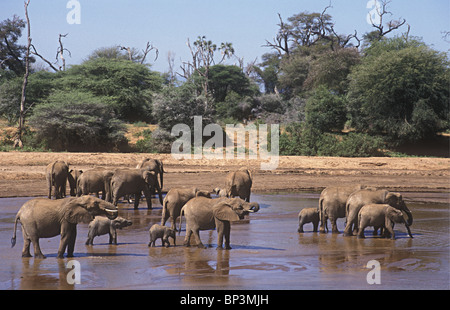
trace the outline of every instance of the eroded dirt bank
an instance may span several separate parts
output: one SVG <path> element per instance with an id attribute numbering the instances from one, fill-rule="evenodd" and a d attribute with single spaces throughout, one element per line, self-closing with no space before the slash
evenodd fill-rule
<path id="1" fill-rule="evenodd" d="M 277 170 L 267 171 L 261 170 L 261 160 L 176 160 L 169 154 L 160 155 L 150 154 L 88 153 L 44 153 L 2 152 L 0 156 L 0 197 L 25 197 L 46 195 L 47 190 L 44 172 L 47 164 L 55 160 L 65 160 L 73 168 L 84 170 L 99 166 L 115 168 L 124 167 L 135 167 L 136 163 L 146 157 L 162 159 L 166 172 L 164 179 L 164 190 L 179 186 L 195 186 L 207 189 L 223 186 L 226 173 L 245 165 L 251 169 L 254 177 L 253 192 L 279 192 L 308 190 L 313 191 L 318 191 L 327 186 L 358 183 L 400 191 L 415 192 L 448 192 L 450 188 L 450 158 L 356 158 L 318 157 L 280 157 Z"/>

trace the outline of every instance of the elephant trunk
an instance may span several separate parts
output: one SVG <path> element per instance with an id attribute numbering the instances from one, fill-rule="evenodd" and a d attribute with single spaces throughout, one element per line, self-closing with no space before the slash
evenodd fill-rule
<path id="1" fill-rule="evenodd" d="M 412 214 L 410 210 L 406 208 L 407 209 L 403 210 L 404 214 L 405 212 L 407 217 L 406 224 L 407 226 L 411 226 L 413 223 L 413 218 Z"/>
<path id="2" fill-rule="evenodd" d="M 250 203 L 249 213 L 250 212 L 255 213 L 259 211 L 260 207 L 258 203 L 254 202 L 252 203 Z"/>

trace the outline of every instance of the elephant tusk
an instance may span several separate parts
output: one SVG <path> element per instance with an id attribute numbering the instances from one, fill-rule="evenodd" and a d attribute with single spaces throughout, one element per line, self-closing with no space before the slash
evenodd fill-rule
<path id="1" fill-rule="evenodd" d="M 256 211 L 252 210 L 248 210 L 249 213 L 254 213 Z"/>

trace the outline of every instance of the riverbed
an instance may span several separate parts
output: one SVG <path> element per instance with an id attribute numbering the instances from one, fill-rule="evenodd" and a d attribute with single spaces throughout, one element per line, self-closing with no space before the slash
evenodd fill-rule
<path id="1" fill-rule="evenodd" d="M 177 235 L 177 246 L 162 247 L 159 239 L 153 249 L 148 247 L 149 238 L 148 229 L 154 224 L 160 222 L 162 210 L 157 200 L 153 202 L 155 209 L 147 210 L 145 201 L 137 211 L 127 203 L 119 203 L 119 215 L 132 221 L 133 225 L 118 231 L 118 245 L 109 245 L 107 235 L 96 237 L 93 246 L 85 246 L 88 226 L 79 223 L 74 258 L 57 259 L 56 255 L 60 238 L 41 239 L 40 246 L 47 259 L 21 258 L 23 241 L 20 225 L 17 230 L 17 245 L 11 249 L 10 240 L 13 234 L 14 218 L 21 205 L 31 198 L 0 198 L 0 289 L 93 289 L 206 290 L 240 289 L 247 290 L 346 289 L 450 289 L 449 250 L 449 193 L 403 193 L 406 202 L 414 217 L 414 223 L 411 228 L 414 238 L 409 238 L 403 225 L 396 224 L 396 240 L 373 237 L 371 228 L 366 229 L 366 239 L 332 234 L 321 234 L 313 232 L 312 224 L 305 224 L 305 233 L 298 233 L 298 213 L 302 208 L 317 207 L 319 193 L 294 193 L 253 194 L 251 200 L 260 203 L 261 211 L 250 215 L 249 219 L 232 225 L 231 234 L 231 250 L 216 250 L 217 236 L 216 231 L 202 231 L 200 236 L 207 249 L 182 246 L 184 238 L 184 218 L 181 235 Z M 75 259 L 79 264 L 80 284 L 68 284 L 67 277 L 69 270 L 66 263 Z M 373 267 L 367 268 L 368 261 L 379 261 L 380 269 L 377 275 L 380 284 L 369 284 L 367 278 Z M 345 219 L 338 219 L 338 229 L 343 232 Z"/>

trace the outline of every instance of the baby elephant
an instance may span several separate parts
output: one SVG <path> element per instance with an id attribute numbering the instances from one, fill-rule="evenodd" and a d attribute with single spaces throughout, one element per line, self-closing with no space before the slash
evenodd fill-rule
<path id="1" fill-rule="evenodd" d="M 303 228 L 304 224 L 309 223 L 313 223 L 313 227 L 314 227 L 313 231 L 316 232 L 318 231 L 319 219 L 320 221 L 319 214 L 319 210 L 316 208 L 305 208 L 300 211 L 300 212 L 298 216 L 299 220 L 299 226 L 298 230 L 299 234 L 304 232 Z"/>
<path id="2" fill-rule="evenodd" d="M 387 204 L 369 204 L 362 207 L 359 213 L 358 218 L 358 223 L 359 229 L 358 238 L 365 238 L 364 233 L 364 229 L 369 226 L 373 226 L 375 228 L 374 233 L 380 228 L 384 228 L 391 235 L 391 239 L 395 240 L 395 233 L 393 229 L 395 223 L 404 223 L 408 231 L 409 236 L 412 237 L 409 227 L 404 219 L 403 214 L 400 210 L 394 208 Z"/>
<path id="3" fill-rule="evenodd" d="M 94 237 L 102 235 L 109 234 L 109 243 L 117 245 L 117 229 L 121 229 L 128 226 L 132 226 L 132 222 L 126 219 L 121 217 L 117 217 L 116 219 L 112 220 L 102 216 L 97 216 L 94 220 L 89 223 L 89 227 L 88 238 L 85 244 L 88 245 L 93 245 L 93 241 Z"/>
<path id="4" fill-rule="evenodd" d="M 174 246 L 176 246 L 176 234 L 174 229 L 164 226 L 162 226 L 158 224 L 155 224 L 150 228 L 149 233 L 150 237 L 150 241 L 148 245 L 150 247 L 154 247 L 157 239 L 161 238 L 162 242 L 162 246 L 170 247 L 170 243 L 168 238 L 170 237 L 172 238 L 174 242 Z"/>

